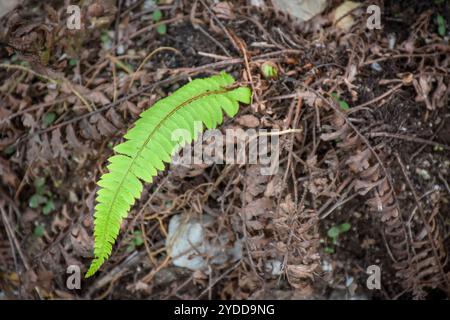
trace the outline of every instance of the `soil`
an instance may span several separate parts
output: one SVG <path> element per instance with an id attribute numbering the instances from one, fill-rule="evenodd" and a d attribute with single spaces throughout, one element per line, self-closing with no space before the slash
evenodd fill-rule
<path id="1" fill-rule="evenodd" d="M 138 31 L 152 24 L 152 9 L 146 13 L 138 1 L 126 1 L 127 7 L 104 10 L 103 17 L 110 18 L 108 24 L 77 32 L 66 30 L 62 4 L 54 0 L 48 7 L 32 2 L 17 9 L 18 21 L 4 17 L 1 22 L 11 30 L 0 43 L 0 298 L 15 299 L 94 298 L 121 299 L 446 299 L 450 293 L 449 253 L 450 209 L 450 53 L 449 37 L 437 34 L 436 15 L 448 16 L 449 1 L 382 1 L 382 30 L 367 30 L 364 15 L 355 13 L 353 26 L 346 33 L 332 24 L 331 14 L 341 1 L 333 1 L 321 16 L 301 25 L 268 8 L 250 8 L 242 1 L 221 8 L 208 2 L 170 1 L 160 6 L 168 32 L 161 34 L 153 28 L 136 35 Z M 124 223 L 109 260 L 95 277 L 83 280 L 81 290 L 67 289 L 67 265 L 78 265 L 84 273 L 92 258 L 96 182 L 105 169 L 109 157 L 139 113 L 192 79 L 217 73 L 222 69 L 253 89 L 253 105 L 242 106 L 236 118 L 226 118 L 220 130 L 250 127 L 255 120 L 259 129 L 300 130 L 280 135 L 280 171 L 272 176 L 260 176 L 261 164 L 168 166 L 145 190 Z M 242 239 L 242 258 L 194 271 L 174 266 L 168 255 L 165 241 L 171 217 L 181 214 L 200 220 L 205 227 L 205 238 L 216 244 L 220 234 L 228 235 L 227 248 Z M 381 288 L 376 290 L 367 289 L 368 266 L 381 267 Z M 268 61 L 277 65 L 279 76 L 268 80 L 261 73 L 261 64 Z M 150 58 L 129 88 L 131 76 L 127 70 L 136 70 L 147 55 L 160 47 L 160 51 Z M 329 231 L 344 224 L 351 227 L 333 240 Z M 17 37 L 17 27 L 32 24 L 28 36 Z M 278 260 L 283 268 L 278 274 L 270 266 Z M 22 14 L 34 12 L 33 18 L 24 20 Z M 350 109 L 342 109 L 338 102 L 346 101 Z M 57 86 L 47 79 L 59 79 Z M 78 95 L 90 101 L 86 106 Z M 52 25 L 52 32 L 41 26 Z"/>

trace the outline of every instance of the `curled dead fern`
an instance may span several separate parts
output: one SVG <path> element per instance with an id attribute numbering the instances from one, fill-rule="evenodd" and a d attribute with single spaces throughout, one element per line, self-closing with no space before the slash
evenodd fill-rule
<path id="1" fill-rule="evenodd" d="M 108 173 L 103 174 L 98 183 L 99 188 L 96 198 L 94 239 L 95 237 L 94 258 L 85 277 L 91 277 L 108 258 L 111 253 L 113 245 L 119 233 L 121 222 L 128 214 L 136 199 L 140 198 L 143 187 L 141 180 L 150 183 L 157 174 L 158 170 L 164 170 L 164 163 L 170 163 L 173 155 L 185 144 L 193 142 L 201 128 L 196 127 L 194 122 L 201 122 L 209 129 L 214 128 L 223 121 L 222 110 L 230 117 L 234 116 L 238 111 L 240 102 L 248 104 L 251 99 L 251 90 L 246 87 L 236 87 L 232 76 L 223 72 L 218 75 L 203 79 L 196 79 L 182 87 L 169 96 L 160 100 L 150 108 L 142 113 L 132 129 L 124 136 L 126 141 L 116 146 L 114 150 L 117 154 L 109 158 Z M 181 140 L 173 141 L 172 132 L 180 129 L 185 130 L 191 134 Z"/>

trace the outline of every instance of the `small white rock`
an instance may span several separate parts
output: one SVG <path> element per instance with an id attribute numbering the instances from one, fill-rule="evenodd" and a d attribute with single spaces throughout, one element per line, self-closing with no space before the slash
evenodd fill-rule
<path id="1" fill-rule="evenodd" d="M 329 261 L 325 260 L 322 263 L 322 270 L 325 272 L 331 272 L 333 271 L 333 267 L 331 263 Z"/>
<path id="2" fill-rule="evenodd" d="M 278 260 L 273 259 L 266 261 L 265 267 L 266 271 L 271 273 L 273 276 L 281 275 L 283 271 L 282 268 L 282 262 Z"/>
<path id="3" fill-rule="evenodd" d="M 122 44 L 120 44 L 116 49 L 117 56 L 118 55 L 123 55 L 125 52 L 125 46 Z"/>
<path id="4" fill-rule="evenodd" d="M 346 279 L 345 286 L 347 287 L 351 287 L 349 286 L 353 283 L 354 279 L 352 276 L 347 276 Z"/>
<path id="5" fill-rule="evenodd" d="M 374 71 L 379 72 L 383 71 L 383 70 L 380 64 L 376 62 L 375 62 L 371 64 L 371 67 Z"/>
<path id="6" fill-rule="evenodd" d="M 166 241 L 166 246 L 175 266 L 187 268 L 193 270 L 203 270 L 207 268 L 209 263 L 219 265 L 225 264 L 228 261 L 236 261 L 242 258 L 242 241 L 236 241 L 231 248 L 227 234 L 222 234 L 217 237 L 215 243 L 210 243 L 204 236 L 204 226 L 198 219 L 190 218 L 185 215 L 177 215 L 172 217 L 169 223 L 168 235 Z M 207 223 L 213 218 L 204 214 L 202 223 Z"/>

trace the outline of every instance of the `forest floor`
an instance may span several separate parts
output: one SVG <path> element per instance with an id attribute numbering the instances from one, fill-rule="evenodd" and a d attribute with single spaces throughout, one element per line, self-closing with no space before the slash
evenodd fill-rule
<path id="1" fill-rule="evenodd" d="M 302 25 L 271 9 L 250 7 L 241 2 L 169 1 L 151 7 L 152 1 L 131 0 L 89 5 L 83 12 L 84 30 L 67 30 L 64 1 L 30 2 L 0 20 L 0 55 L 0 299 L 104 298 L 111 299 L 428 299 L 450 297 L 450 273 L 447 261 L 450 245 L 450 86 L 449 1 L 380 1 L 382 29 L 367 29 L 366 3 L 351 12 L 346 28 L 333 23 L 332 13 L 341 1 L 334 1 L 324 13 Z M 279 130 L 280 168 L 274 175 L 261 175 L 262 164 L 169 165 L 145 190 L 124 223 L 111 256 L 96 276 L 82 281 L 80 290 L 69 290 L 66 285 L 68 265 L 78 265 L 85 273 L 93 255 L 93 212 L 95 204 L 96 183 L 116 145 L 141 112 L 193 78 L 211 75 L 224 70 L 253 89 L 253 104 L 241 107 L 235 119 L 226 118 L 220 130 L 243 128 Z M 194 270 L 173 266 L 166 243 L 169 222 L 176 214 L 203 225 L 205 241 L 226 251 L 238 247 L 240 254 L 219 262 L 205 255 L 206 268 Z M 368 266 L 381 267 L 381 289 L 369 290 L 366 285 Z M 279 73 L 269 80 L 261 72 L 268 64 Z"/>

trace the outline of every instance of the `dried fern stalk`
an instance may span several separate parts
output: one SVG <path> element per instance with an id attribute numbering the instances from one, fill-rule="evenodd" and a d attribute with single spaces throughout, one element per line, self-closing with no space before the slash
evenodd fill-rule
<path id="1" fill-rule="evenodd" d="M 170 163 L 173 155 L 186 143 L 190 143 L 195 139 L 199 129 L 194 126 L 195 121 L 201 122 L 209 129 L 215 128 L 223 121 L 222 110 L 231 118 L 238 112 L 239 102 L 249 104 L 251 99 L 251 90 L 246 87 L 239 87 L 233 86 L 234 78 L 223 72 L 218 75 L 203 79 L 196 79 L 182 87 L 169 96 L 157 102 L 150 108 L 142 113 L 132 129 L 123 137 L 127 140 L 113 148 L 117 154 L 109 158 L 108 173 L 103 174 L 98 183 L 99 189 L 96 197 L 94 238 L 94 258 L 85 277 L 89 277 L 96 273 L 102 264 L 107 260 L 111 253 L 113 244 L 118 236 L 122 219 L 126 217 L 131 207 L 140 196 L 143 188 L 142 181 L 150 183 L 159 170 L 164 170 L 164 163 Z M 181 141 L 172 141 L 172 132 L 178 129 L 183 129 L 190 132 L 190 136 Z"/>

